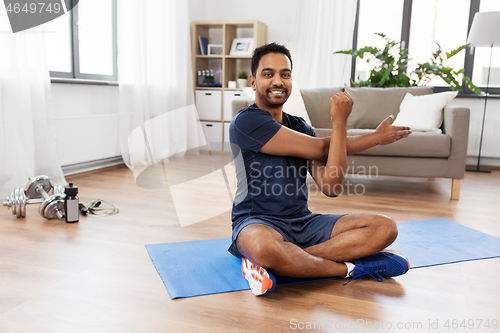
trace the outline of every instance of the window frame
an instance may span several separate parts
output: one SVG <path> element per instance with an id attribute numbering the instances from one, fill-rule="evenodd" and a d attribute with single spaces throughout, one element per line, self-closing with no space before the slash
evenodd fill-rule
<path id="1" fill-rule="evenodd" d="M 50 71 L 51 82 L 56 83 L 63 83 L 67 82 L 74 83 L 99 84 L 109 84 L 113 85 L 117 84 L 118 80 L 117 55 L 117 0 L 111 0 L 112 8 L 112 57 L 113 75 L 95 74 L 81 73 L 79 66 L 80 62 L 79 45 L 78 8 L 78 3 L 74 6 L 70 13 L 70 25 L 71 47 L 71 72 Z M 78 0 L 69 0 L 73 3 Z"/>
<path id="2" fill-rule="evenodd" d="M 404 0 L 402 17 L 401 38 L 402 47 L 410 49 L 410 43 L 409 39 L 410 37 L 411 17 L 413 0 Z M 472 48 L 472 53 L 470 47 L 465 50 L 464 71 L 464 75 L 471 78 L 473 73 L 475 48 Z M 468 37 L 475 13 L 479 12 L 481 0 L 470 0 L 469 15 L 468 22 L 467 35 Z M 356 14 L 352 49 L 353 51 L 357 49 L 359 18 L 360 0 L 357 0 Z M 463 92 L 460 92 L 459 95 L 470 97 L 474 96 L 481 97 L 475 94 L 468 88 L 464 82 L 462 83 Z M 355 81 L 356 69 L 356 60 L 353 56 L 351 66 L 351 80 Z M 449 91 L 451 89 L 447 86 L 435 86 L 434 89 L 435 92 Z M 500 94 L 500 87 L 489 87 L 489 94 Z M 477 87 L 483 91 L 487 90 L 485 86 L 478 86 Z"/>

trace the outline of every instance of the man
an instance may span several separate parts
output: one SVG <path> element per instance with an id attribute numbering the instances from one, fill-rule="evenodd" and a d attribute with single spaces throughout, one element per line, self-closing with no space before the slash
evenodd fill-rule
<path id="1" fill-rule="evenodd" d="M 283 112 L 282 107 L 290 95 L 292 87 L 292 62 L 289 50 L 282 45 L 271 43 L 256 49 L 252 58 L 250 82 L 255 93 L 255 104 L 239 112 L 230 123 L 230 140 L 235 158 L 241 151 L 244 165 L 237 163 L 238 187 L 232 212 L 233 228 L 232 243 L 228 251 L 238 257 L 242 257 L 242 271 L 255 295 L 261 295 L 273 291 L 276 283 L 273 274 L 294 277 L 337 277 L 356 278 L 372 276 L 379 280 L 385 277 L 396 276 L 406 273 L 410 264 L 402 255 L 384 249 L 397 238 L 397 226 L 391 218 L 381 215 L 349 215 L 313 214 L 308 210 L 306 179 L 308 169 L 317 184 L 325 195 L 335 197 L 341 193 L 345 174 L 347 155 L 381 144 L 388 144 L 407 136 L 412 132 L 406 127 L 396 127 L 389 124 L 393 116 L 384 120 L 373 133 L 355 137 L 347 137 L 346 123 L 353 106 L 353 99 L 345 92 L 336 93 L 331 99 L 332 135 L 328 138 L 317 138 L 315 132 L 303 119 Z"/>

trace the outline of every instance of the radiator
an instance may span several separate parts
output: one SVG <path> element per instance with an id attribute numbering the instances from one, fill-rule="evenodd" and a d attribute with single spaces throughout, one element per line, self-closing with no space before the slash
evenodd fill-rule
<path id="1" fill-rule="evenodd" d="M 484 126 L 484 130 L 481 153 L 481 157 L 500 158 L 500 121 L 493 121 L 487 119 Z M 475 120 L 471 119 L 470 124 L 468 146 L 467 152 L 467 156 L 478 156 L 480 141 L 481 132 L 482 120 Z"/>
<path id="2" fill-rule="evenodd" d="M 62 166 L 72 165 L 115 157 L 121 155 L 119 140 L 119 118 L 118 114 L 108 114 L 106 115 L 92 115 L 76 117 L 58 117 L 53 120 L 59 160 Z"/>

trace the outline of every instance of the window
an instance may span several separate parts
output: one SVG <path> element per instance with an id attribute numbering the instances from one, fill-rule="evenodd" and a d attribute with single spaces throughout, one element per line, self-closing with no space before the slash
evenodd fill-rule
<path id="1" fill-rule="evenodd" d="M 415 68 L 417 63 L 427 61 L 437 48 L 436 42 L 440 44 L 444 51 L 450 51 L 455 48 L 466 43 L 468 31 L 474 15 L 479 11 L 500 11 L 500 1 L 496 0 L 391 0 L 372 1 L 368 0 L 358 0 L 358 19 L 356 24 L 353 48 L 357 49 L 364 46 L 381 46 L 384 42 L 380 37 L 373 35 L 376 31 L 387 34 L 390 38 L 403 43 L 409 50 L 409 59 L 408 74 Z M 474 53 L 468 49 L 456 55 L 446 63 L 452 67 L 465 69 L 465 75 L 469 76 L 477 87 L 485 87 L 486 83 L 490 57 L 490 48 L 475 48 Z M 500 48 L 493 48 L 490 83 L 490 93 L 500 93 Z M 361 59 L 357 59 L 351 79 L 366 79 L 371 67 Z M 431 83 L 436 87 L 436 91 L 447 89 L 444 81 L 436 77 Z"/>
<path id="2" fill-rule="evenodd" d="M 373 33 L 385 33 L 387 37 L 397 41 L 400 41 L 403 7 L 403 2 L 399 0 L 382 0 L 378 1 L 368 0 L 361 0 L 359 8 L 359 20 L 357 42 L 358 47 L 369 46 L 375 46 L 382 49 L 385 45 L 385 41 L 380 37 Z M 356 66 L 356 78 L 358 77 L 362 80 L 367 80 L 371 69 L 370 65 L 363 59 L 357 59 Z"/>
<path id="3" fill-rule="evenodd" d="M 72 72 L 72 67 L 71 24 L 71 13 L 68 13 L 44 24 L 47 32 L 46 37 L 46 47 L 48 66 L 51 71 L 55 72 L 68 73 L 68 74 Z M 65 77 L 73 77 L 68 75 Z"/>
<path id="4" fill-rule="evenodd" d="M 67 78 L 112 81 L 117 81 L 117 73 L 116 56 L 117 52 L 116 41 L 116 0 L 85 0 L 78 3 L 71 12 L 45 24 L 47 33 L 47 54 L 49 70 L 52 78 Z"/>
<path id="5" fill-rule="evenodd" d="M 411 10 L 411 19 L 409 45 L 408 46 L 411 60 L 409 61 L 408 73 L 415 69 L 417 63 L 426 62 L 437 49 L 437 42 L 444 51 L 448 52 L 459 46 L 466 44 L 467 34 L 467 28 L 470 5 L 470 0 L 420 0 L 413 2 Z M 464 68 L 465 54 L 467 50 L 463 50 L 445 63 L 452 68 Z M 440 78 L 434 78 L 430 84 L 436 86 L 443 86 L 448 85 Z"/>
<path id="6" fill-rule="evenodd" d="M 490 51 L 492 51 L 491 58 L 490 87 L 500 88 L 500 47 L 495 47 L 491 48 L 487 47 L 476 47 L 474 50 L 474 63 L 473 67 L 472 80 L 475 85 L 485 87 L 487 83 L 488 70 L 490 61 Z M 480 12 L 489 11 L 500 11 L 500 2 L 497 0 L 481 0 L 480 7 Z"/>

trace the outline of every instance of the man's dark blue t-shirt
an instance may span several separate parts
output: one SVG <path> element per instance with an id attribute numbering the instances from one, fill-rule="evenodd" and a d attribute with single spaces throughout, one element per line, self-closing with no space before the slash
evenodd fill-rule
<path id="1" fill-rule="evenodd" d="M 232 218 L 233 222 L 242 217 L 253 215 L 267 215 L 288 218 L 300 217 L 311 213 L 307 206 L 308 193 L 306 183 L 308 169 L 307 160 L 299 157 L 268 155 L 259 151 L 279 130 L 283 126 L 311 136 L 316 136 L 315 131 L 301 118 L 283 112 L 283 125 L 276 121 L 268 111 L 258 108 L 255 103 L 247 108 L 240 111 L 233 119 L 229 127 L 230 133 L 229 135 L 236 166 L 238 185 L 232 211 Z M 242 159 L 237 157 L 241 151 Z"/>

